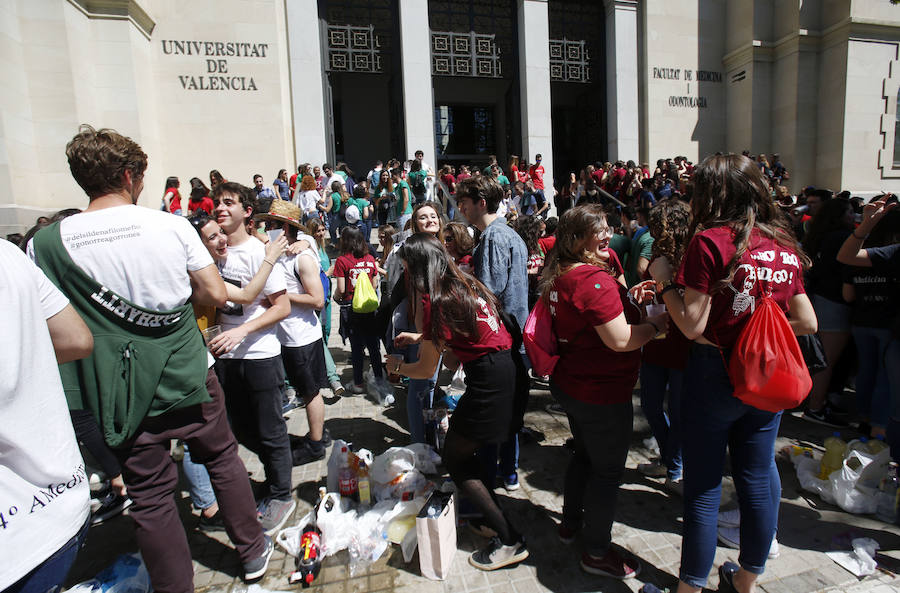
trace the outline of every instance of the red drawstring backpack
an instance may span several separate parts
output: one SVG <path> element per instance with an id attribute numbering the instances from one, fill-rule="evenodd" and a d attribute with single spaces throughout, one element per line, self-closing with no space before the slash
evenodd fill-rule
<path id="1" fill-rule="evenodd" d="M 742 329 L 734 346 L 727 365 L 729 376 L 734 387 L 734 396 L 749 405 L 761 410 L 775 412 L 796 407 L 806 398 L 813 384 L 796 337 L 784 313 L 771 295 L 771 291 L 766 290 L 750 318 Z"/>
<path id="2" fill-rule="evenodd" d="M 543 297 L 540 297 L 527 319 L 523 332 L 523 340 L 528 357 L 532 365 L 535 374 L 539 376 L 546 376 L 551 375 L 559 359 L 557 338 L 553 326 L 550 310 Z"/>

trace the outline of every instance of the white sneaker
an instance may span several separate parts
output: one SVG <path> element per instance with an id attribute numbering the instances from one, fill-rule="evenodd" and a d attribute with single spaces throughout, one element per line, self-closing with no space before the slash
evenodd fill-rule
<path id="1" fill-rule="evenodd" d="M 738 528 L 740 524 L 740 509 L 733 509 L 731 510 L 723 511 L 718 514 L 718 526 L 722 528 Z"/>
<path id="2" fill-rule="evenodd" d="M 718 538 L 719 542 L 728 547 L 734 549 L 740 549 L 740 539 L 739 528 L 718 527 Z M 768 554 L 769 559 L 777 558 L 780 554 L 780 547 L 777 538 L 773 537 Z"/>

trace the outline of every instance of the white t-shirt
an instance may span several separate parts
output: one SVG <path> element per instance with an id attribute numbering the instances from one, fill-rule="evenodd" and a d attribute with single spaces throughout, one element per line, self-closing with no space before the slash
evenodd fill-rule
<path id="1" fill-rule="evenodd" d="M 187 219 L 164 212 L 133 205 L 125 205 L 75 215 L 61 221 L 60 232 L 64 246 L 77 266 L 104 286 L 141 307 L 159 311 L 171 310 L 187 302 L 192 292 L 188 273 L 213 265 L 214 261 Z"/>
<path id="2" fill-rule="evenodd" d="M 224 281 L 242 288 L 248 284 L 261 266 L 265 257 L 265 247 L 262 242 L 251 237 L 239 245 L 228 247 L 227 259 L 219 268 Z M 274 271 L 269 276 L 263 289 L 253 303 L 240 305 L 229 302 L 219 315 L 219 321 L 223 332 L 263 315 L 267 308 L 262 305 L 268 296 L 286 290 L 285 276 Z M 225 359 L 263 359 L 280 355 L 281 349 L 274 325 L 250 334 L 233 350 L 219 357 Z"/>
<path id="3" fill-rule="evenodd" d="M 302 212 L 308 214 L 315 213 L 318 200 L 321 196 L 316 190 L 307 190 L 305 191 L 298 191 L 294 199 L 294 203 L 300 208 Z"/>
<path id="4" fill-rule="evenodd" d="M 46 320 L 61 311 L 69 301 L 18 248 L 4 240 L 0 240 L 0 301 L 4 309 L 3 337 L 7 346 L 0 360 L 0 510 L 0 591 L 4 590 L 44 561 L 74 536 L 87 519 L 90 511 L 89 485 L 84 465 L 75 437 Z"/>
<path id="5" fill-rule="evenodd" d="M 308 345 L 322 338 L 322 332 L 318 312 L 313 308 L 292 303 L 290 314 L 278 324 L 277 336 L 283 346 L 296 347 Z M 279 259 L 274 275 L 280 270 L 285 278 L 288 293 L 299 294 L 308 294 L 298 278 L 298 260 L 303 257 L 308 257 L 314 262 L 317 273 L 321 269 L 318 255 L 312 247 L 295 256 L 286 256 Z M 316 246 L 315 240 L 307 235 L 299 234 L 297 240 L 307 240 L 311 246 Z M 316 281 L 321 283 L 317 276 Z"/>

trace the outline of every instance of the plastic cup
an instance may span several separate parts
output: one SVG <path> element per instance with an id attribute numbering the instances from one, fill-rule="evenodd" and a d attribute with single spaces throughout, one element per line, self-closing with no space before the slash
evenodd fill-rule
<path id="1" fill-rule="evenodd" d="M 205 343 L 208 345 L 211 340 L 215 337 L 221 333 L 221 325 L 216 324 L 208 327 L 201 331 Z"/>

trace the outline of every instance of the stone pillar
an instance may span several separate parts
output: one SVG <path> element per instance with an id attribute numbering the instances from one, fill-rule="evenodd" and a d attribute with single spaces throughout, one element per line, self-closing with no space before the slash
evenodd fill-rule
<path id="1" fill-rule="evenodd" d="M 325 73 L 322 52 L 323 45 L 320 35 L 320 25 L 317 0 L 292 0 L 286 3 L 286 15 L 288 39 L 294 150 L 296 160 L 320 165 L 327 160 L 328 151 L 326 128 L 326 110 L 324 90 Z M 296 162 L 293 166 L 296 173 Z"/>
<path id="2" fill-rule="evenodd" d="M 416 150 L 422 150 L 424 154 L 424 161 L 433 167 L 437 167 L 435 152 L 435 138 L 434 107 L 431 60 L 431 36 L 428 13 L 428 3 L 423 0 L 399 0 L 403 101 L 406 154 L 402 157 L 411 158 Z"/>
<path id="3" fill-rule="evenodd" d="M 638 49 L 638 0 L 605 0 L 606 10 L 606 68 L 607 90 L 608 150 L 608 160 L 639 159 Z"/>
<path id="4" fill-rule="evenodd" d="M 522 146 L 523 157 L 530 163 L 534 163 L 534 155 L 541 153 L 544 170 L 545 196 L 550 202 L 553 210 L 553 155 L 551 113 L 551 93 L 550 82 L 548 0 L 518 0 L 518 24 Z"/>

